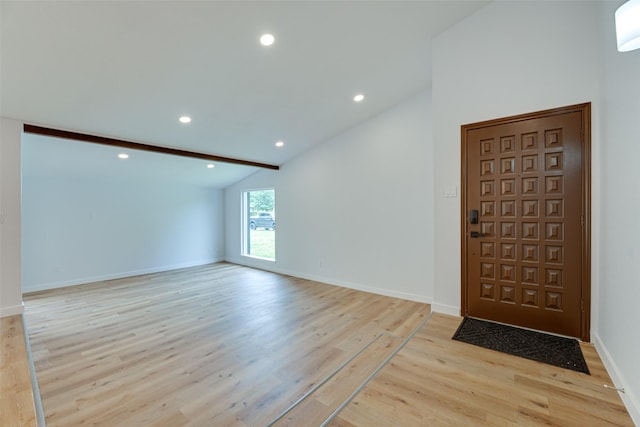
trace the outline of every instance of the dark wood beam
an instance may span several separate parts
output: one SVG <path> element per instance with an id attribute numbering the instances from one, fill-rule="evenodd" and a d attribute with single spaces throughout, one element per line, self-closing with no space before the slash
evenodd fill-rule
<path id="1" fill-rule="evenodd" d="M 28 124 L 24 124 L 24 132 L 34 134 L 61 138 L 105 145 L 138 150 L 199 159 L 227 163 L 270 169 L 275 170 L 279 170 L 279 166 L 275 165 L 245 160 L 226 157 L 210 154 L 190 151 L 122 140 L 118 139 L 92 135 L 37 126 Z"/>

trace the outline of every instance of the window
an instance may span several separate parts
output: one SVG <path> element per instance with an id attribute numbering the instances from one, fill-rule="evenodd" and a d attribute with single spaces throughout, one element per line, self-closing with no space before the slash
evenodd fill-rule
<path id="1" fill-rule="evenodd" d="M 275 189 L 265 189 L 244 192 L 242 199 L 242 255 L 275 261 L 275 230 L 276 226 L 275 211 Z"/>

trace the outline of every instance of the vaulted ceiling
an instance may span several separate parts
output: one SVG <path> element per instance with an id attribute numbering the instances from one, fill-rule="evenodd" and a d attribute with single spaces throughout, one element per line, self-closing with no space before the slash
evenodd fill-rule
<path id="1" fill-rule="evenodd" d="M 339 133 L 431 86 L 431 41 L 435 36 L 485 5 L 486 1 L 29 1 L 1 1 L 1 115 L 44 126 L 279 165 Z M 83 162 L 77 143 L 50 145 L 50 151 L 41 147 L 52 139 L 35 139 L 29 156 L 44 167 L 63 154 L 70 165 Z M 232 166 L 223 180 L 198 172 L 207 185 L 222 187 L 253 172 L 254 168 Z M 275 35 L 275 44 L 265 48 L 258 40 L 264 32 Z M 139 161 L 153 162 L 161 154 L 139 153 Z M 186 125 L 177 121 L 180 115 L 189 115 L 193 121 Z M 352 100 L 357 92 L 366 96 L 359 104 Z M 276 148 L 275 141 L 284 141 L 284 147 Z M 34 159 L 41 152 L 47 158 Z"/>

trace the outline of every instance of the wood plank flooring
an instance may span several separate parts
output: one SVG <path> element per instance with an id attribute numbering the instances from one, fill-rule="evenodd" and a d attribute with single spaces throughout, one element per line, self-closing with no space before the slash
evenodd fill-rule
<path id="1" fill-rule="evenodd" d="M 374 374 L 377 369 L 382 366 L 388 357 L 402 344 L 403 340 L 399 337 L 383 335 L 374 341 L 343 368 L 338 371 L 335 375 L 303 401 L 293 407 L 291 411 L 271 425 L 280 427 L 287 426 L 319 426 L 330 417 L 332 413 L 360 387 L 370 375 Z"/>
<path id="2" fill-rule="evenodd" d="M 392 344 L 400 342 L 416 328 L 429 312 L 429 305 L 375 295 L 228 264 L 209 266 L 25 295 L 26 315 L 46 419 L 48 427 L 85 425 L 170 426 L 262 426 L 266 425 L 375 338 L 385 334 L 397 338 Z"/>
<path id="3" fill-rule="evenodd" d="M 0 425 L 27 427 L 36 426 L 36 420 L 32 386 L 26 350 L 22 317 L 18 315 L 0 318 L 0 337 L 1 342 L 0 359 Z"/>
<path id="4" fill-rule="evenodd" d="M 430 313 L 428 305 L 375 295 L 224 263 L 25 295 L 27 322 L 48 426 L 269 426 L 319 426 L 328 421 L 333 426 L 527 425 L 633 425 L 616 392 L 602 387 L 609 379 L 593 347 L 582 346 L 592 377 L 450 340 L 461 318 Z M 331 420 L 326 418 L 346 403 L 346 407 Z"/>
<path id="5" fill-rule="evenodd" d="M 381 425 L 424 426 L 634 426 L 616 391 L 604 388 L 602 384 L 612 384 L 592 344 L 580 344 L 592 376 L 496 352 L 456 341 L 451 339 L 461 321 L 458 317 L 434 314 L 427 323 L 378 375 L 343 409 L 330 425 L 336 427 Z"/>

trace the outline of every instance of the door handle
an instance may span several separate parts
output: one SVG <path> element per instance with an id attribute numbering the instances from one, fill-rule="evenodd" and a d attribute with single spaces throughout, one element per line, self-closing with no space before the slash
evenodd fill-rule
<path id="1" fill-rule="evenodd" d="M 480 233 L 476 231 L 472 231 L 470 234 L 470 237 L 473 238 L 485 237 L 485 235 L 484 233 Z"/>

